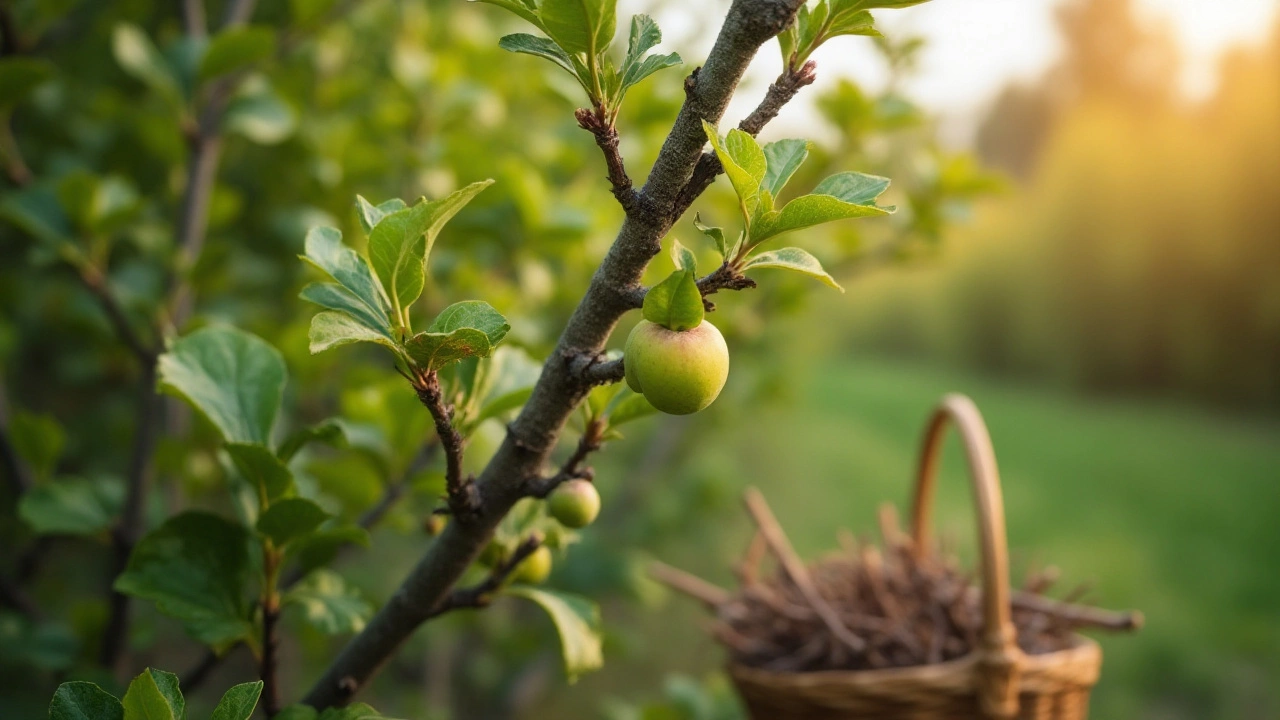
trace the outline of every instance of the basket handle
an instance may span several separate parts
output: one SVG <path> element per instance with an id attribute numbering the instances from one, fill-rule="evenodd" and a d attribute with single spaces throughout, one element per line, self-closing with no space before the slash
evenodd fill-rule
<path id="1" fill-rule="evenodd" d="M 990 718 L 1013 718 L 1018 712 L 1019 665 L 1023 656 L 1017 644 L 1011 613 L 1006 531 L 1002 496 L 994 450 L 985 424 L 975 404 L 966 395 L 946 395 L 931 417 L 926 430 L 912 506 L 912 533 L 916 555 L 928 553 L 932 508 L 943 437 L 949 421 L 955 425 L 961 436 L 967 459 L 977 513 L 981 559 L 984 628 L 978 653 L 978 693 L 982 712 Z"/>

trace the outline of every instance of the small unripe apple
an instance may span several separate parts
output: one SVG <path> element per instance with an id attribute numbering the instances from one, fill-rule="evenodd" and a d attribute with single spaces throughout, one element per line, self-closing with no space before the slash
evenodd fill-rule
<path id="1" fill-rule="evenodd" d="M 706 321 L 689 330 L 675 331 L 643 319 L 630 334 L 625 347 L 624 364 L 627 383 L 633 391 L 643 394 L 654 407 L 663 412 L 676 415 L 690 414 L 702 410 L 714 401 L 726 383 L 729 366 L 729 354 L 727 344 L 718 329 Z"/>
<path id="2" fill-rule="evenodd" d="M 439 514 L 431 513 L 426 516 L 423 521 L 423 531 L 429 536 L 434 537 L 440 534 L 445 528 L 447 524 L 447 518 Z"/>
<path id="3" fill-rule="evenodd" d="M 548 508 L 552 516 L 564 526 L 576 529 L 585 527 L 591 524 L 599 514 L 601 503 L 599 494 L 593 483 L 583 479 L 573 479 L 560 484 L 551 495 L 548 501 Z"/>
<path id="4" fill-rule="evenodd" d="M 543 583 L 550 575 L 553 561 L 551 551 L 544 546 L 540 546 L 517 566 L 511 577 L 512 582 L 534 585 Z"/>

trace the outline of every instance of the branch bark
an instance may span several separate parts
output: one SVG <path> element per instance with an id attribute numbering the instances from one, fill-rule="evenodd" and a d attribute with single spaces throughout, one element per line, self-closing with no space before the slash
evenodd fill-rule
<path id="1" fill-rule="evenodd" d="M 602 117 L 602 110 L 598 109 L 594 111 L 586 108 L 579 108 L 575 113 L 579 126 L 591 132 L 605 159 L 613 194 L 625 212 L 631 212 L 636 206 L 637 194 L 632 187 L 632 183 L 626 171 L 624 162 L 619 150 L 619 136 L 615 126 Z"/>
<path id="2" fill-rule="evenodd" d="M 660 239 L 679 216 L 678 198 L 693 172 L 706 141 L 701 121 L 719 122 L 741 77 L 760 46 L 791 23 L 801 0 L 734 0 L 706 63 L 686 81 L 686 98 L 632 211 L 628 213 L 617 237 L 564 330 L 527 404 L 510 427 L 506 438 L 477 481 L 482 504 L 472 523 L 451 522 L 365 629 L 351 640 L 303 699 L 318 709 L 347 703 L 413 631 L 428 619 L 491 537 L 497 524 L 526 492 L 524 479 L 539 474 L 568 418 L 591 388 L 570 372 L 566 358 L 584 350 L 600 353 L 621 316 L 630 308 L 625 292 L 639 285 L 643 271 L 660 249 Z"/>
<path id="3" fill-rule="evenodd" d="M 480 500 L 473 480 L 464 476 L 462 468 L 465 441 L 453 424 L 454 407 L 444 401 L 442 388 L 436 371 L 432 370 L 412 379 L 413 386 L 421 402 L 429 411 L 433 419 L 440 446 L 444 451 L 446 462 L 445 481 L 449 510 L 456 520 L 463 523 L 469 523 L 480 507 Z"/>
<path id="4" fill-rule="evenodd" d="M 487 607 L 491 601 L 493 594 L 497 592 L 520 564 L 536 551 L 544 543 L 540 534 L 534 534 L 522 541 L 509 558 L 499 565 L 480 583 L 472 587 L 453 590 L 437 608 L 429 615 L 433 618 L 456 609 L 467 608 L 477 609 Z"/>

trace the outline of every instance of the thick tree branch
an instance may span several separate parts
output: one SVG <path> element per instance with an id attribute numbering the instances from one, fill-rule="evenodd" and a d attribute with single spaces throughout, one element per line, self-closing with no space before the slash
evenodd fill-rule
<path id="1" fill-rule="evenodd" d="M 534 533 L 520 543 L 510 557 L 492 570 L 485 580 L 475 586 L 453 590 L 438 607 L 433 610 L 429 617 L 435 617 L 456 609 L 467 608 L 477 609 L 486 607 L 490 604 L 492 597 L 505 583 L 518 566 L 538 549 L 543 544 L 543 538 L 539 533 Z"/>
<path id="2" fill-rule="evenodd" d="M 660 250 L 660 240 L 677 218 L 677 199 L 692 174 L 706 142 L 702 121 L 718 123 L 743 73 L 761 45 L 791 23 L 801 0 L 734 0 L 705 65 L 686 82 L 686 100 L 637 200 L 637 208 L 629 212 L 615 241 L 593 277 L 588 290 L 566 326 L 526 405 L 509 427 L 508 435 L 476 482 L 482 502 L 473 523 L 450 522 L 388 601 L 336 658 L 303 700 L 318 709 L 347 703 L 413 631 L 430 617 L 491 537 L 495 527 L 527 490 L 524 480 L 542 469 L 567 419 L 590 389 L 572 374 L 563 359 L 575 351 L 601 352 L 621 316 L 630 308 L 622 291 L 638 285 L 648 263 Z"/>
<path id="3" fill-rule="evenodd" d="M 764 98 L 757 108 L 739 123 L 738 128 L 753 136 L 757 135 L 803 87 L 813 83 L 816 78 L 816 63 L 809 61 L 796 71 L 785 70 L 769 87 Z M 701 157 L 690 180 L 681 191 L 677 206 L 681 215 L 692 203 L 724 170 L 714 152 L 706 152 Z"/>
<path id="4" fill-rule="evenodd" d="M 602 109 L 592 110 L 580 107 L 575 113 L 579 126 L 591 132 L 605 159 L 613 194 L 625 211 L 630 212 L 636 207 L 637 194 L 626 171 L 624 162 L 619 150 L 619 135 L 614 125 L 604 118 Z"/>

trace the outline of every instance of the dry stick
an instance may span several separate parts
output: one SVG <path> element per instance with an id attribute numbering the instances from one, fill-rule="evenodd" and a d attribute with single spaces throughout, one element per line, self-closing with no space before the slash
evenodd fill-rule
<path id="1" fill-rule="evenodd" d="M 649 564 L 649 574 L 652 579 L 699 601 L 709 609 L 715 611 L 728 603 L 731 597 L 729 592 L 696 576 L 661 562 L 655 561 Z"/>
<path id="2" fill-rule="evenodd" d="M 740 585 L 746 587 L 755 585 L 758 581 L 760 564 L 767 549 L 767 544 L 761 532 L 757 529 L 753 534 L 742 559 L 736 569 L 736 575 Z"/>
<path id="3" fill-rule="evenodd" d="M 1139 611 L 1111 611 L 1067 602 L 1019 591 L 1013 591 L 1011 601 L 1014 608 L 1048 615 L 1074 627 L 1093 627 L 1115 631 L 1134 631 L 1140 629 L 1145 622 L 1144 615 Z"/>
<path id="4" fill-rule="evenodd" d="M 855 652 L 860 652 L 866 648 L 866 643 L 848 629 L 835 611 L 819 593 L 813 583 L 803 562 L 796 554 L 784 532 L 758 490 L 750 487 L 744 494 L 744 501 L 749 512 L 784 571 L 835 637 Z"/>
<path id="5" fill-rule="evenodd" d="M 705 65 L 686 86 L 686 98 L 632 211 L 628 212 L 617 237 L 596 272 L 546 364 L 530 398 L 509 428 L 506 438 L 477 480 L 482 506 L 474 523 L 449 523 L 394 594 L 333 661 L 303 700 L 318 709 L 347 703 L 416 628 L 426 621 L 491 537 L 498 523 L 527 492 L 526 478 L 536 475 L 544 466 L 567 420 L 591 387 L 568 369 L 567 359 L 583 351 L 600 353 L 622 315 L 629 309 L 627 294 L 637 288 L 648 262 L 661 251 L 660 240 L 676 219 L 676 198 L 691 175 L 706 142 L 702 121 L 718 122 L 738 82 L 760 46 L 790 24 L 801 0 L 734 0 Z"/>

